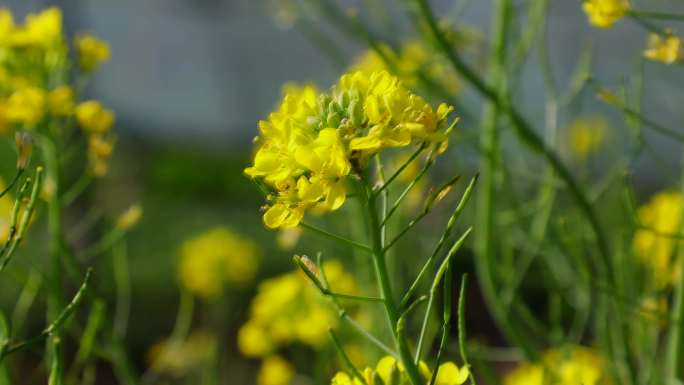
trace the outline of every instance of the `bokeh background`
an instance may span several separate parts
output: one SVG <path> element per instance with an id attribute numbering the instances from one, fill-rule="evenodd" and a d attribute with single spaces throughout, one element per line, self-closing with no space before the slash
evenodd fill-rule
<path id="1" fill-rule="evenodd" d="M 122 0 L 58 1 L 2 0 L 18 17 L 54 4 L 63 9 L 67 32 L 89 31 L 111 43 L 112 58 L 93 79 L 87 92 L 116 111 L 119 140 L 110 175 L 95 190 L 92 197 L 114 213 L 137 201 L 144 207 L 144 217 L 128 238 L 133 299 L 127 345 L 137 364 L 143 368 L 149 347 L 171 333 L 179 300 L 176 266 L 181 241 L 215 225 L 226 225 L 257 241 L 262 251 L 258 277 L 269 277 L 291 269 L 291 254 L 275 247 L 275 233 L 264 230 L 257 212 L 262 200 L 255 187 L 241 173 L 248 162 L 257 121 L 266 117 L 279 99 L 281 86 L 289 81 L 312 82 L 324 87 L 332 83 L 346 66 L 365 48 L 325 26 L 319 26 L 339 49 L 340 61 L 323 52 L 308 26 L 284 14 L 285 0 Z M 608 84 L 616 84 L 639 63 L 636 54 L 644 44 L 644 34 L 634 24 L 623 23 L 600 34 L 592 33 L 576 1 L 553 1 L 551 11 L 552 23 L 548 32 L 550 53 L 556 81 L 567 84 L 582 49 L 591 44 L 594 55 L 594 74 Z M 645 70 L 650 83 L 644 95 L 644 109 L 667 126 L 684 122 L 684 111 L 681 107 L 684 85 L 681 69 L 648 64 Z M 539 127 L 544 121 L 544 88 L 533 53 L 521 81 L 524 98 L 518 102 L 527 116 Z M 488 32 L 489 1 L 432 1 L 444 18 L 459 14 L 458 23 L 465 22 L 476 31 Z M 639 193 L 645 195 L 666 185 L 676 176 L 651 155 L 640 158 L 633 170 Z M 393 17 L 395 33 L 388 38 L 395 40 L 414 34 L 402 11 L 381 0 L 337 1 L 341 8 L 382 9 Z M 219 320 L 231 331 L 243 321 L 253 287 L 221 300 Z M 225 367 L 239 379 L 249 380 L 255 364 L 237 354 L 234 335 L 227 335 L 220 345 L 231 353 Z M 680 155 L 674 143 L 652 134 L 649 142 L 669 164 L 677 164 Z M 595 103 L 584 106 L 585 111 L 602 113 L 619 128 L 623 117 Z M 475 172 L 474 152 L 465 148 L 459 163 L 465 173 Z M 466 132 L 476 130 L 477 117 L 463 120 L 460 128 Z M 379 12 L 362 15 L 380 25 L 388 20 Z M 476 106 L 477 96 L 466 88 L 464 98 Z M 609 133 L 618 142 L 625 133 L 613 128 Z M 594 166 L 599 170 L 606 165 L 599 162 Z"/>

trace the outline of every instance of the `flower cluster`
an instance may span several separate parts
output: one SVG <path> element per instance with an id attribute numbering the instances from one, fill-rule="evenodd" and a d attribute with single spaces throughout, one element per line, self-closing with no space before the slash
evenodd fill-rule
<path id="1" fill-rule="evenodd" d="M 272 191 L 268 198 L 269 204 L 263 218 L 268 228 L 285 228 L 297 226 L 308 209 L 320 212 L 336 210 L 345 203 L 347 191 L 346 176 L 361 173 L 370 157 L 384 149 L 405 147 L 427 141 L 440 143 L 445 149 L 448 131 L 444 123 L 453 108 L 442 103 L 436 110 L 419 96 L 410 92 L 399 79 L 384 71 L 369 73 L 359 71 L 343 75 L 337 84 L 327 93 L 320 93 L 312 86 L 288 89 L 279 109 L 270 115 L 268 120 L 259 122 L 260 134 L 256 141 L 257 149 L 252 166 L 244 171 L 249 177 L 261 179 Z"/>
<path id="2" fill-rule="evenodd" d="M 676 281 L 679 269 L 675 266 L 680 262 L 673 260 L 675 250 L 679 241 L 671 236 L 680 231 L 682 209 L 684 209 L 684 198 L 680 192 L 662 192 L 657 194 L 646 204 L 639 208 L 638 215 L 640 223 L 643 227 L 636 232 L 633 243 L 635 251 L 642 261 L 652 272 L 652 278 L 657 287 L 664 288 Z"/>
<path id="3" fill-rule="evenodd" d="M 646 58 L 666 64 L 672 64 L 682 59 L 682 43 L 680 37 L 670 33 L 664 36 L 654 33 L 649 35 L 647 48 L 643 53 Z"/>
<path id="4" fill-rule="evenodd" d="M 386 356 L 379 361 L 375 368 L 366 367 L 361 374 L 363 377 L 363 381 L 345 372 L 338 372 L 331 381 L 331 385 L 362 385 L 364 382 L 369 385 L 404 385 L 411 384 L 401 365 L 396 359 L 390 356 Z M 470 373 L 467 367 L 459 367 L 451 361 L 440 365 L 437 372 L 434 385 L 460 385 L 466 382 Z M 431 379 L 432 373 L 426 364 L 422 362 L 419 367 L 421 374 L 427 382 Z"/>
<path id="5" fill-rule="evenodd" d="M 586 0 L 583 4 L 583 10 L 587 15 L 591 24 L 599 28 L 609 28 L 613 26 L 613 24 L 625 16 L 630 9 L 630 5 L 629 0 Z"/>
<path id="6" fill-rule="evenodd" d="M 50 127 L 54 132 L 54 122 L 67 124 L 75 118 L 88 140 L 88 155 L 90 172 L 95 176 L 103 176 L 107 170 L 107 160 L 112 153 L 113 139 L 110 130 L 114 122 L 114 115 L 95 101 L 89 101 L 78 104 L 76 92 L 70 81 L 72 67 L 68 44 L 63 32 L 61 11 L 53 7 L 36 14 L 27 15 L 24 24 L 16 24 L 10 10 L 0 7 L 0 134 L 9 134 L 17 130 L 44 130 Z M 91 73 L 109 58 L 109 48 L 106 43 L 90 35 L 83 35 L 76 38 L 74 44 L 74 56 L 81 74 Z"/>
<path id="7" fill-rule="evenodd" d="M 225 284 L 239 287 L 251 282 L 256 273 L 259 254 L 258 247 L 251 241 L 224 227 L 218 227 L 209 230 L 183 243 L 180 248 L 180 258 L 178 268 L 179 279 L 182 286 L 194 294 L 206 299 L 213 299 L 222 293 Z"/>
<path id="8" fill-rule="evenodd" d="M 328 329 L 337 325 L 338 316 L 334 308 L 326 301 L 304 273 L 299 270 L 262 281 L 251 305 L 249 319 L 240 329 L 238 335 L 239 350 L 247 357 L 266 357 L 279 348 L 294 343 L 300 343 L 316 349 L 325 345 L 328 341 Z M 338 261 L 326 261 L 322 267 L 331 288 L 338 292 L 353 293 L 357 290 L 353 279 Z"/>
<path id="9" fill-rule="evenodd" d="M 546 353 L 540 363 L 523 363 L 508 374 L 504 380 L 504 385 L 573 385 L 577 384 L 588 385 L 598 385 L 606 383 L 604 372 L 605 363 L 602 357 L 591 348 L 576 346 L 551 350 Z"/>

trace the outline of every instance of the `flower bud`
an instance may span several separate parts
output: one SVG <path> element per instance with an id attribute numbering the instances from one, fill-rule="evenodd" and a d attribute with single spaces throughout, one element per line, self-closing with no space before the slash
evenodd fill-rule
<path id="1" fill-rule="evenodd" d="M 31 157 L 33 144 L 32 137 L 26 132 L 17 132 L 15 136 L 15 141 L 18 154 L 17 163 L 17 169 L 22 170 L 26 168 L 29 162 Z"/>
<path id="2" fill-rule="evenodd" d="M 126 231 L 138 223 L 142 215 L 142 208 L 140 204 L 135 204 L 131 206 L 118 217 L 116 225 L 120 229 Z"/>

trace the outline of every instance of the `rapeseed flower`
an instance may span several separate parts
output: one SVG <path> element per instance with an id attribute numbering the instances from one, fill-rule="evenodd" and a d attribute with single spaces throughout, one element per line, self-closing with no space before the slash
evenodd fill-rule
<path id="1" fill-rule="evenodd" d="M 200 297 L 207 299 L 213 299 L 220 295 L 225 285 L 229 285 L 233 287 L 243 287 L 252 281 L 256 273 L 259 255 L 258 247 L 250 240 L 237 234 L 225 227 L 216 227 L 184 242 L 180 248 L 180 258 L 178 266 L 178 273 L 180 282 L 187 290 Z"/>
<path id="2" fill-rule="evenodd" d="M 8 121 L 21 124 L 29 128 L 34 128 L 40 121 L 45 113 L 46 97 L 45 91 L 39 87 L 27 86 L 14 91 L 7 99 L 5 106 L 6 110 L 6 116 Z"/>
<path id="3" fill-rule="evenodd" d="M 101 40 L 89 34 L 75 36 L 74 43 L 77 55 L 79 68 L 85 73 L 89 73 L 95 70 L 103 63 L 110 59 L 111 54 L 109 45 L 105 41 Z"/>
<path id="4" fill-rule="evenodd" d="M 604 374 L 605 362 L 601 356 L 591 348 L 578 346 L 551 350 L 544 354 L 541 363 L 523 363 L 505 376 L 503 385 L 574 385 L 578 384 L 587 385 L 598 385 L 607 383 Z"/>
<path id="5" fill-rule="evenodd" d="M 402 365 L 394 358 L 390 356 L 386 356 L 379 360 L 375 368 L 366 367 L 361 374 L 364 378 L 365 383 L 369 385 L 406 385 L 410 384 L 408 377 L 404 372 Z M 435 385 L 460 385 L 466 382 L 470 374 L 468 367 L 459 367 L 451 361 L 440 365 L 437 372 L 435 380 Z M 345 372 L 339 372 L 331 379 L 331 385 L 362 385 L 364 382 Z M 419 366 L 420 373 L 427 382 L 432 376 L 432 372 L 424 362 L 421 362 Z"/>
<path id="6" fill-rule="evenodd" d="M 669 191 L 656 194 L 650 201 L 638 209 L 638 217 L 642 227 L 635 234 L 633 242 L 634 250 L 643 263 L 648 267 L 652 274 L 652 278 L 656 286 L 660 288 L 668 287 L 679 278 L 677 265 L 681 262 L 676 259 L 675 251 L 679 241 L 671 235 L 680 232 L 681 227 L 682 211 L 684 207 L 684 198 L 681 193 Z"/>
<path id="7" fill-rule="evenodd" d="M 48 109 L 51 115 L 58 117 L 69 117 L 74 113 L 75 107 L 75 96 L 73 90 L 70 86 L 63 85 L 51 90 L 48 94 L 47 99 Z"/>
<path id="8" fill-rule="evenodd" d="M 328 343 L 328 330 L 338 324 L 338 315 L 334 308 L 299 269 L 261 282 L 257 293 L 250 306 L 249 318 L 238 332 L 238 346 L 243 355 L 250 357 L 266 357 L 279 348 L 294 343 L 299 343 L 317 349 Z M 337 261 L 327 261 L 322 266 L 332 290 L 344 293 L 355 293 L 356 285 L 351 275 L 345 271 L 341 263 Z"/>
<path id="9" fill-rule="evenodd" d="M 115 120 L 115 116 L 113 112 L 105 108 L 100 102 L 94 100 L 90 100 L 81 103 L 77 106 L 75 111 L 77 120 L 81 128 L 88 134 L 105 134 L 111 130 Z"/>
<path id="10" fill-rule="evenodd" d="M 292 365 L 284 359 L 278 356 L 273 355 L 264 359 L 257 375 L 257 385 L 289 385 L 295 375 L 295 371 Z"/>
<path id="11" fill-rule="evenodd" d="M 404 147 L 425 142 L 437 142 L 446 145 L 447 137 L 444 123 L 453 108 L 443 103 L 435 110 L 420 97 L 412 93 L 395 77 L 384 71 L 370 73 L 356 72 L 345 74 L 328 93 L 319 93 L 313 85 L 288 89 L 278 110 L 270 115 L 267 121 L 259 121 L 260 135 L 256 140 L 257 149 L 252 166 L 245 169 L 247 176 L 263 181 L 272 191 L 268 198 L 269 203 L 263 217 L 265 225 L 270 228 L 292 228 L 298 225 L 307 210 L 322 212 L 335 211 L 345 203 L 347 191 L 346 177 L 361 172 L 365 168 L 368 158 L 384 149 Z"/>
<path id="12" fill-rule="evenodd" d="M 670 33 L 664 36 L 654 33 L 649 34 L 647 49 L 643 53 L 644 57 L 654 61 L 661 62 L 665 64 L 672 64 L 678 61 L 682 58 L 682 43 L 680 37 Z"/>
<path id="13" fill-rule="evenodd" d="M 382 56 L 374 50 L 368 50 L 358 57 L 351 67 L 351 71 L 359 71 L 370 73 L 381 71 L 392 71 L 393 69 L 407 87 L 413 89 L 419 84 L 421 71 L 431 79 L 438 79 L 439 83 L 443 85 L 453 94 L 459 93 L 461 86 L 460 81 L 454 72 L 440 56 L 426 49 L 426 46 L 417 40 L 409 40 L 401 45 L 396 53 L 388 46 L 380 46 L 383 54 L 395 68 L 389 68 Z"/>
<path id="14" fill-rule="evenodd" d="M 605 139 L 608 128 L 608 123 L 602 116 L 586 116 L 575 119 L 570 125 L 569 129 L 570 149 L 572 153 L 579 161 L 584 162 L 587 158 L 598 150 L 602 145 Z"/>
<path id="15" fill-rule="evenodd" d="M 609 28 L 613 26 L 613 24 L 625 16 L 630 9 L 630 4 L 628 0 L 586 0 L 582 5 L 583 10 L 589 19 L 589 22 L 596 27 L 601 28 Z"/>

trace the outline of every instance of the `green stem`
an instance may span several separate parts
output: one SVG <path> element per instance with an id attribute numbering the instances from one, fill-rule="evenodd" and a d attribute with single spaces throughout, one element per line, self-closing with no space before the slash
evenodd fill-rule
<path id="1" fill-rule="evenodd" d="M 63 305 L 62 251 L 63 247 L 62 234 L 62 209 L 60 195 L 60 170 L 56 146 L 52 139 L 48 137 L 42 137 L 41 143 L 46 170 L 46 178 L 51 184 L 51 194 L 47 201 L 48 209 L 48 222 L 50 269 L 48 277 L 47 322 L 51 323 L 56 320 Z M 48 365 L 52 366 L 47 369 L 53 373 L 57 373 L 53 369 L 61 367 L 62 353 L 59 347 L 60 334 L 57 330 L 47 341 Z"/>
<path id="2" fill-rule="evenodd" d="M 376 200 L 371 187 L 366 183 L 363 184 L 366 191 L 366 213 L 368 218 L 369 228 L 372 240 L 373 261 L 377 280 L 384 306 L 386 315 L 389 322 L 396 347 L 399 352 L 400 360 L 403 365 L 410 380 L 413 385 L 423 385 L 417 365 L 413 362 L 411 353 L 409 349 L 404 336 L 397 333 L 397 328 L 400 315 L 396 305 L 387 268 L 385 256 L 385 249 L 382 243 L 381 229 Z"/>

